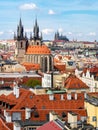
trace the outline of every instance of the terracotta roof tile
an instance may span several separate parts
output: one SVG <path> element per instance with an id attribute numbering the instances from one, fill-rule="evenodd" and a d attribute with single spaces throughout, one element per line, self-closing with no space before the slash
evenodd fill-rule
<path id="1" fill-rule="evenodd" d="M 65 88 L 70 89 L 82 89 L 80 88 L 84 89 L 88 89 L 89 87 L 82 81 L 77 77 L 76 76 L 71 74 L 72 75 L 68 75 L 70 76 L 66 79 L 65 84 Z"/>
<path id="2" fill-rule="evenodd" d="M 29 46 L 27 50 L 26 54 L 51 54 L 51 52 L 47 46 L 45 45 L 40 46 L 38 45 L 31 45 L 33 46 Z"/>
<path id="3" fill-rule="evenodd" d="M 11 100 L 16 103 L 14 107 L 6 111 L 8 111 L 11 115 L 14 112 L 21 112 L 22 116 L 22 120 L 26 119 L 25 118 L 25 109 L 26 107 L 29 108 L 33 109 L 38 112 L 39 116 L 38 118 L 34 117 L 34 113 L 32 113 L 32 115 L 31 120 L 38 121 L 45 121 L 47 119 L 46 115 L 50 113 L 48 112 L 54 111 L 60 115 L 64 111 L 68 113 L 69 110 L 74 111 L 78 113 L 81 113 L 81 116 L 85 114 L 86 114 L 84 107 L 84 95 L 83 93 L 79 93 L 77 96 L 77 100 L 76 100 L 73 98 L 72 100 L 67 100 L 67 93 L 63 94 L 64 96 L 64 100 L 61 100 L 61 94 L 54 94 L 54 100 L 49 100 L 49 95 L 45 94 L 46 95 L 36 95 L 30 91 L 28 90 L 26 90 L 22 88 L 20 88 L 20 93 L 19 98 L 16 99 L 15 95 L 12 94 L 14 93 L 9 94 L 8 96 L 4 96 L 4 95 L 1 97 L 6 97 L 5 100 L 6 98 L 5 102 L 9 102 Z M 71 95 L 74 97 L 74 93 Z M 33 108 L 37 107 L 36 108 L 36 109 Z M 83 109 L 80 109 L 81 108 Z"/>
<path id="4" fill-rule="evenodd" d="M 35 64 L 27 62 L 25 62 L 21 65 L 25 66 L 25 67 L 27 71 L 34 70 L 39 70 L 40 68 L 40 64 Z"/>
<path id="5" fill-rule="evenodd" d="M 8 127 L 2 119 L 0 117 L 0 130 L 12 130 L 9 128 Z"/>
<path id="6" fill-rule="evenodd" d="M 62 130 L 62 128 L 58 125 L 56 125 L 58 124 L 53 121 L 51 121 L 47 123 L 37 129 L 38 130 Z"/>

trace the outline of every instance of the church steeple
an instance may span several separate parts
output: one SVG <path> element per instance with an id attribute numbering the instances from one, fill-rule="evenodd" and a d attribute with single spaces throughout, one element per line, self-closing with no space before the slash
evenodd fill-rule
<path id="1" fill-rule="evenodd" d="M 37 23 L 37 19 L 35 20 L 34 31 L 33 29 L 34 33 L 34 37 L 38 39 L 39 37 L 39 27 Z"/>
<path id="2" fill-rule="evenodd" d="M 24 30 L 21 19 L 20 17 L 19 24 L 17 27 L 17 39 L 21 39 L 19 40 L 24 39 Z"/>

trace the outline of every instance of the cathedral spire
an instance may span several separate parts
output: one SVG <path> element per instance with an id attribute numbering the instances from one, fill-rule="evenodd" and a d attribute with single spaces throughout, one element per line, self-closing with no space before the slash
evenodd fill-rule
<path id="1" fill-rule="evenodd" d="M 21 17 L 20 16 L 19 25 L 22 25 Z"/>
<path id="2" fill-rule="evenodd" d="M 36 17 L 34 28 L 34 36 L 35 38 L 39 38 L 39 27 L 37 23 L 37 19 Z"/>
<path id="3" fill-rule="evenodd" d="M 17 28 L 17 38 L 19 39 L 23 39 L 24 37 L 24 28 L 23 27 L 21 18 L 20 18 L 18 27 Z"/>

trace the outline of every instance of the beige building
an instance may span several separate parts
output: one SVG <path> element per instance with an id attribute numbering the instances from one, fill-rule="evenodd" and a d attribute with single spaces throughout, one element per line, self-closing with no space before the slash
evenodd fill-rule
<path id="1" fill-rule="evenodd" d="M 88 119 L 87 117 L 87 123 L 91 124 L 92 125 L 97 128 L 98 128 L 98 96 L 97 98 L 98 93 L 91 93 L 86 96 L 85 105 L 85 109 L 87 109 L 87 115 Z"/>

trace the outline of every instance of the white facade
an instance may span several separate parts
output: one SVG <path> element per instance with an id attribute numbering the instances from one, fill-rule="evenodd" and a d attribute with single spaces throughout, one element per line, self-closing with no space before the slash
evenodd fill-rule
<path id="1" fill-rule="evenodd" d="M 18 123 L 14 122 L 14 127 L 13 125 L 14 129 L 12 130 L 21 130 L 21 127 Z"/>
<path id="2" fill-rule="evenodd" d="M 51 74 L 47 74 L 45 73 L 43 78 L 42 79 L 42 87 L 45 88 L 51 88 L 52 86 L 52 78 Z"/>
<path id="3" fill-rule="evenodd" d="M 31 109 L 30 108 L 26 108 L 25 111 L 25 119 L 29 119 L 31 116 Z"/>
<path id="4" fill-rule="evenodd" d="M 5 114 L 6 122 L 10 122 L 8 123 L 12 122 L 11 117 L 11 115 L 7 112 L 5 112 Z"/>
<path id="5" fill-rule="evenodd" d="M 94 80 L 94 76 L 92 74 L 91 76 L 89 70 L 87 70 L 86 74 L 83 73 L 81 78 L 79 75 L 78 70 L 76 70 L 75 73 L 76 76 L 78 76 L 78 78 L 84 82 L 89 88 L 90 92 L 95 92 L 95 82 L 97 81 Z"/>

